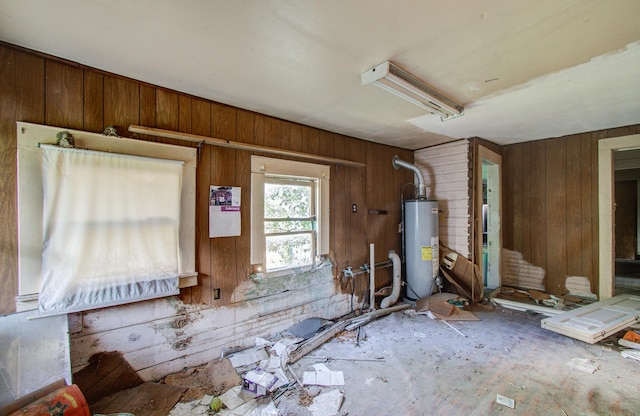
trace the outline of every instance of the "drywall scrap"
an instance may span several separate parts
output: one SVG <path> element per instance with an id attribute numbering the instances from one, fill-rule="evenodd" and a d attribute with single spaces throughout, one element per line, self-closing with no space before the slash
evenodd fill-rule
<path id="1" fill-rule="evenodd" d="M 597 295 L 593 293 L 592 294 L 590 282 L 588 278 L 581 276 L 568 276 L 565 280 L 565 287 L 568 291 L 568 295 L 583 298 L 597 300 Z"/>
<path id="2" fill-rule="evenodd" d="M 545 286 L 544 282 L 545 276 L 545 269 L 533 265 L 524 260 L 522 253 L 506 249 L 502 249 L 503 272 L 502 277 L 502 285 L 509 286 L 525 289 L 531 289 L 545 291 Z"/>

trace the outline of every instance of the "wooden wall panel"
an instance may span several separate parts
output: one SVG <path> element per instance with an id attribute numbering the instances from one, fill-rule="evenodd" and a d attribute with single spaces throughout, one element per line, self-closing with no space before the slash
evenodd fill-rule
<path id="1" fill-rule="evenodd" d="M 533 182 L 539 180 L 531 175 L 522 175 L 521 196 L 522 194 L 522 217 L 527 218 L 531 216 L 531 202 L 532 198 L 531 197 Z M 523 221 L 522 218 L 517 221 L 522 230 L 522 252 L 524 257 L 531 258 L 533 248 L 531 243 L 533 236 L 531 235 L 537 232 L 537 230 L 532 228 L 531 223 L 527 221 Z M 522 170 L 527 173 L 531 168 L 531 142 L 522 143 L 522 158 L 520 162 L 522 165 Z"/>
<path id="2" fill-rule="evenodd" d="M 332 167 L 332 212 L 331 245 L 336 276 L 349 264 L 356 269 L 368 261 L 368 243 L 376 243 L 376 262 L 387 260 L 387 250 L 401 251 L 400 238 L 397 229 L 400 219 L 400 195 L 402 184 L 413 181 L 410 171 L 393 170 L 390 158 L 395 154 L 408 161 L 413 161 L 413 152 L 356 139 L 201 99 L 79 65 L 37 55 L 10 45 L 0 44 L 0 76 L 3 81 L 0 85 L 0 160 L 2 171 L 0 202 L 1 206 L 0 223 L 6 231 L 2 236 L 0 291 L 0 313 L 14 311 L 14 298 L 17 293 L 17 258 L 15 124 L 17 120 L 102 132 L 107 125 L 117 126 L 120 135 L 168 143 L 192 144 L 146 135 L 130 135 L 127 126 L 135 124 L 288 149 L 367 163 L 367 168 Z M 196 190 L 196 264 L 200 274 L 197 287 L 181 290 L 182 301 L 220 306 L 228 305 L 235 287 L 248 279 L 250 271 L 250 152 L 206 146 L 200 148 Z M 212 185 L 242 186 L 242 236 L 213 239 L 208 238 L 208 192 Z M 389 284 L 391 275 L 387 270 L 378 273 L 377 288 Z M 387 210 L 389 215 L 367 215 L 369 209 Z M 213 288 L 221 288 L 221 300 L 213 300 Z M 357 214 L 350 211 L 354 202 L 357 206 Z"/>
<path id="3" fill-rule="evenodd" d="M 598 197 L 597 146 L 600 139 L 640 133 L 640 125 L 625 127 L 511 145 L 505 148 L 506 161 L 505 168 L 505 195 L 507 208 L 504 221 L 507 225 L 504 236 L 505 248 L 522 252 L 525 260 L 546 270 L 546 290 L 555 294 L 564 294 L 564 281 L 567 276 L 585 276 L 590 280 L 593 293 L 598 293 Z M 520 193 L 518 186 L 528 186 L 531 191 Z M 510 200 L 515 197 L 519 199 L 522 194 L 522 205 Z M 514 231 L 514 227 L 522 231 Z"/>
<path id="4" fill-rule="evenodd" d="M 25 121 L 43 124 L 45 117 L 45 59 L 0 45 L 0 168 L 2 172 L 0 176 L 0 227 L 2 231 L 0 235 L 0 315 L 15 311 L 15 297 L 18 293 L 18 261 L 16 193 L 16 163 L 17 140 L 16 135 L 16 121 Z"/>
<path id="5" fill-rule="evenodd" d="M 530 219 L 522 217 L 522 222 L 529 222 L 531 229 L 536 231 L 531 233 L 531 260 L 524 258 L 535 265 L 546 269 L 547 262 L 546 251 L 546 241 L 547 237 L 545 224 L 546 222 L 546 174 L 545 170 L 546 166 L 546 150 L 544 141 L 531 142 L 530 164 L 531 168 L 530 172 L 523 172 L 524 175 L 528 175 L 531 179 Z M 510 191 L 508 188 L 505 197 L 509 199 Z M 522 215 L 522 213 L 512 213 L 515 215 Z M 517 169 L 517 165 L 512 166 Z"/>
<path id="6" fill-rule="evenodd" d="M 251 225 L 249 220 L 251 211 L 250 208 L 251 197 L 250 188 L 251 183 L 250 164 L 250 153 L 245 151 L 236 151 L 236 183 L 242 187 L 241 194 L 241 216 L 242 220 L 241 225 L 241 233 L 244 238 L 237 239 L 236 244 L 236 269 L 239 280 L 243 279 L 250 275 L 251 271 L 250 258 L 251 242 L 250 235 Z M 238 110 L 236 115 L 237 119 L 237 125 L 236 140 L 240 142 L 250 142 L 254 136 L 255 120 L 254 113 L 246 111 Z"/>
<path id="7" fill-rule="evenodd" d="M 140 104 L 139 119 L 140 125 L 148 127 L 156 127 L 156 110 L 157 106 L 156 95 L 156 88 L 151 87 L 143 84 L 144 85 L 140 85 Z M 139 138 L 150 141 L 157 141 L 156 136 L 144 135 L 140 134 Z M 129 135 L 128 132 L 123 132 L 122 135 Z"/>
<path id="8" fill-rule="evenodd" d="M 388 261 L 388 251 L 392 249 L 401 254 L 401 236 L 398 232 L 398 225 L 401 221 L 401 203 L 400 194 L 405 183 L 413 183 L 413 174 L 410 170 L 404 169 L 395 170 L 392 166 L 392 159 L 395 154 L 403 160 L 413 164 L 413 152 L 374 143 L 366 143 L 366 156 L 367 172 L 365 189 L 366 211 L 370 209 L 384 211 L 388 211 L 387 215 L 367 215 L 367 250 L 370 243 L 375 243 L 375 263 Z M 376 289 L 390 285 L 392 276 L 390 269 L 383 269 L 376 272 Z M 366 285 L 366 281 L 359 283 Z"/>
<path id="9" fill-rule="evenodd" d="M 237 275 L 236 248 L 236 241 L 240 239 L 251 238 L 247 233 L 238 237 L 223 237 L 213 238 L 211 243 L 212 281 L 212 287 L 220 290 L 220 300 L 214 303 L 228 303 L 234 290 L 242 279 Z M 236 177 L 236 158 L 237 150 L 220 147 L 214 147 L 211 153 L 212 157 L 211 164 L 211 185 L 222 186 L 240 186 L 244 188 L 248 185 L 238 183 Z M 212 135 L 217 138 L 226 139 L 235 141 L 237 133 L 237 122 L 236 109 L 234 108 L 213 103 L 212 112 Z M 242 220 L 248 221 L 248 217 Z"/>
<path id="10" fill-rule="evenodd" d="M 196 230 L 196 244 L 198 248 L 197 257 L 197 268 L 199 272 L 197 287 L 191 288 L 191 302 L 196 303 L 210 304 L 212 299 L 211 272 L 211 246 L 208 234 L 208 221 L 198 220 Z M 211 146 L 200 146 L 199 151 L 199 161 L 197 169 L 196 186 L 197 191 L 196 198 L 196 218 L 200 219 L 208 216 L 209 202 L 209 195 L 211 152 Z M 192 133 L 205 136 L 211 136 L 211 117 L 212 107 L 210 103 L 202 100 L 194 100 L 191 106 L 192 126 Z M 187 293 L 183 290 L 181 294 L 183 300 L 187 298 Z"/>
<path id="11" fill-rule="evenodd" d="M 523 203 L 522 199 L 523 173 L 519 170 L 514 170 L 505 175 L 506 186 L 511 191 L 506 201 L 505 205 L 507 213 L 512 212 L 519 212 Z M 522 251 L 522 225 L 518 217 L 511 216 L 507 215 L 505 223 L 506 236 L 505 243 L 514 249 L 514 251 Z M 515 145 L 508 148 L 506 160 L 505 167 L 512 164 L 516 166 L 522 164 L 522 159 L 523 145 Z"/>
<path id="12" fill-rule="evenodd" d="M 102 132 L 106 126 L 104 124 L 104 75 L 97 73 L 83 70 L 83 82 L 84 86 L 83 95 L 83 129 L 90 132 Z M 126 136 L 123 130 L 120 134 Z"/>
<path id="13" fill-rule="evenodd" d="M 62 126 L 73 129 L 83 129 L 83 72 L 80 68 L 53 61 L 46 61 L 45 90 L 45 124 L 56 126 Z"/>
<path id="14" fill-rule="evenodd" d="M 127 129 L 130 124 L 139 124 L 140 107 L 139 94 L 139 84 L 134 81 L 122 78 L 110 77 L 105 76 L 104 81 L 104 122 L 105 126 L 115 126 L 120 136 L 129 136 Z"/>
<path id="15" fill-rule="evenodd" d="M 560 139 L 559 141 L 546 141 L 546 158 L 547 162 L 546 169 L 546 222 L 545 226 L 547 235 L 554 236 L 565 236 L 564 240 L 559 238 L 549 238 L 546 245 L 547 257 L 547 290 L 557 294 L 567 274 L 567 245 L 566 237 L 567 233 L 566 216 L 567 211 L 566 196 L 566 139 Z"/>
<path id="16" fill-rule="evenodd" d="M 350 174 L 347 182 L 349 198 L 347 202 L 349 212 L 345 214 L 346 218 L 346 223 L 345 227 L 351 230 L 346 236 L 346 244 L 349 248 L 350 252 L 349 256 L 345 259 L 346 262 L 345 267 L 350 266 L 357 270 L 360 265 L 367 262 L 368 251 L 366 230 L 369 217 L 365 194 L 366 174 L 366 169 L 358 168 L 345 168 L 342 169 Z M 347 147 L 345 151 L 345 157 L 350 160 L 366 163 L 366 146 L 364 142 L 352 140 L 347 142 Z M 350 212 L 351 204 L 355 204 L 357 209 L 356 213 Z"/>
<path id="17" fill-rule="evenodd" d="M 572 270 L 572 273 L 580 276 L 584 276 L 584 272 L 582 266 L 582 218 L 581 214 L 582 190 L 581 172 L 584 161 L 580 158 L 582 145 L 582 137 L 577 135 L 568 137 L 566 141 L 566 210 L 567 244 L 566 252 L 567 270 Z"/>

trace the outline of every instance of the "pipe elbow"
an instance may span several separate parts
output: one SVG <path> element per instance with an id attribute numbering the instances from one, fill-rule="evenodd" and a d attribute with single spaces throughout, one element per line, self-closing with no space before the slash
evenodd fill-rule
<path id="1" fill-rule="evenodd" d="M 399 169 L 401 167 L 411 170 L 415 173 L 414 174 L 418 181 L 418 195 L 420 199 L 426 197 L 426 185 L 424 177 L 421 170 L 415 165 L 400 159 L 397 155 L 394 155 L 392 159 L 392 165 L 395 169 Z"/>
<path id="2" fill-rule="evenodd" d="M 392 293 L 381 301 L 380 307 L 384 309 L 389 307 L 396 303 L 398 299 L 400 294 L 401 282 L 401 261 L 399 256 L 391 249 L 388 256 L 392 263 L 393 269 L 393 282 Z"/>

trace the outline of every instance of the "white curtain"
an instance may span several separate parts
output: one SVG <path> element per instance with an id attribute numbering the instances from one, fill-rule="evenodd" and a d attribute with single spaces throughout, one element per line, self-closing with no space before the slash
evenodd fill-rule
<path id="1" fill-rule="evenodd" d="M 178 269 L 180 202 L 183 162 L 73 149 L 42 145 L 43 181 L 43 227 L 42 282 L 38 299 L 40 315 L 48 315 L 72 312 L 178 294 Z"/>

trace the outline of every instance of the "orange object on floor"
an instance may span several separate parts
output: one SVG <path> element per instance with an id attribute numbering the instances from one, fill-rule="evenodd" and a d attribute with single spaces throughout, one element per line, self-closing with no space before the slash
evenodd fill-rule
<path id="1" fill-rule="evenodd" d="M 623 337 L 623 339 L 633 342 L 638 343 L 640 343 L 640 334 L 637 333 L 633 331 L 627 331 Z"/>
<path id="2" fill-rule="evenodd" d="M 9 416 L 79 416 L 90 416 L 89 407 L 80 389 L 74 384 L 59 389 L 28 405 L 19 410 L 12 413 Z"/>

